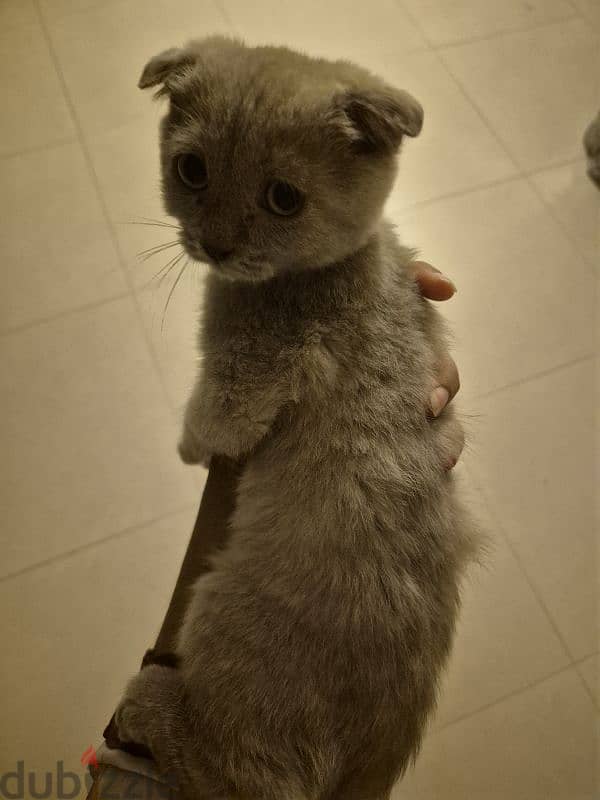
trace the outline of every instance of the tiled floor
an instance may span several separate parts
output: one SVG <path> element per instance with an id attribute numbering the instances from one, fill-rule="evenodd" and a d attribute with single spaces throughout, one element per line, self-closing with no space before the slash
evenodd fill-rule
<path id="1" fill-rule="evenodd" d="M 594 504 L 600 466 L 594 454 L 593 424 L 598 422 L 598 290 L 600 279 L 600 195 L 586 179 L 580 142 L 583 129 L 600 105 L 600 0 L 374 0 L 369 4 L 304 0 L 4 0 L 0 4 L 0 54 L 3 112 L 0 117 L 1 245 L 5 273 L 0 308 L 2 431 L 0 618 L 2 625 L 0 775 L 23 759 L 27 770 L 51 770 L 58 759 L 81 775 L 80 754 L 97 739 L 122 686 L 158 627 L 193 520 L 203 476 L 179 465 L 175 451 L 179 414 L 195 368 L 192 338 L 202 279 L 192 276 L 176 291 L 160 331 L 167 286 L 150 281 L 166 258 L 138 262 L 136 252 L 168 239 L 163 229 L 127 223 L 161 216 L 158 191 L 156 125 L 161 110 L 134 87 L 146 57 L 193 34 L 231 31 L 256 42 L 284 42 L 328 55 L 356 58 L 414 93 L 426 107 L 425 133 L 406 146 L 389 210 L 405 240 L 455 279 L 460 291 L 443 309 L 454 327 L 463 384 L 461 400 L 472 442 L 456 472 L 496 543 L 486 568 L 472 570 L 458 640 L 439 709 L 418 764 L 396 791 L 395 800 L 584 800 L 598 796 L 594 741 L 599 709 L 598 573 Z"/>

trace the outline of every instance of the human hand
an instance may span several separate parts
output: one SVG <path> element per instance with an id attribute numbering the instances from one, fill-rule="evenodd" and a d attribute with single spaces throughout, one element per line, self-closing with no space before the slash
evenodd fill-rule
<path id="1" fill-rule="evenodd" d="M 438 417 L 460 388 L 460 382 L 457 366 L 448 352 L 441 356 L 438 368 L 437 381 L 437 386 L 433 387 L 429 399 L 429 412 L 431 416 Z M 428 299 L 439 301 L 449 300 L 456 292 L 456 288 L 452 281 L 431 265 L 422 261 L 411 262 L 410 268 L 422 294 Z M 453 468 L 461 454 L 464 443 L 461 439 L 457 446 L 457 451 L 448 462 L 448 469 Z"/>

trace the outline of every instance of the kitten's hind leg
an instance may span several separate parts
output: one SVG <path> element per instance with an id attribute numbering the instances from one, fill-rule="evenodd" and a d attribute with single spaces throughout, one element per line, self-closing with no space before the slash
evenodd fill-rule
<path id="1" fill-rule="evenodd" d="M 124 743 L 135 742 L 146 746 L 152 754 L 161 772 L 179 784 L 183 776 L 184 752 L 190 743 L 189 718 L 185 704 L 183 686 L 179 671 L 172 668 L 153 664 L 146 667 L 129 682 L 114 717 L 119 739 Z"/>
<path id="2" fill-rule="evenodd" d="M 235 800 L 238 796 L 230 785 L 225 785 L 221 777 L 198 745 L 199 732 L 194 711 L 186 701 L 184 687 L 179 670 L 175 668 L 152 664 L 147 666 L 130 681 L 114 716 L 119 739 L 123 742 L 133 741 L 145 745 L 152 755 L 165 782 L 179 793 L 175 796 L 188 800 Z"/>
<path id="3" fill-rule="evenodd" d="M 178 791 L 180 796 L 186 800 L 247 800 L 260 797 L 266 800 L 312 800 L 319 795 L 315 792 L 308 794 L 300 788 L 294 772 L 294 764 L 290 764 L 289 774 L 282 775 L 279 768 L 275 772 L 268 765 L 269 758 L 256 759 L 256 751 L 236 750 L 223 760 L 221 751 L 224 743 L 206 735 L 197 711 L 187 702 L 180 670 L 156 665 L 146 667 L 130 681 L 114 716 L 119 741 L 126 743 L 132 741 L 145 745 L 151 753 L 164 780 Z"/>

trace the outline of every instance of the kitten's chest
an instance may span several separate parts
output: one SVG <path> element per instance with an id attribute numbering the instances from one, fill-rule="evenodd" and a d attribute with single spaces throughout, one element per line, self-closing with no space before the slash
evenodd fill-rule
<path id="1" fill-rule="evenodd" d="M 306 345 L 314 336 L 315 320 L 296 306 L 291 295 L 281 299 L 265 291 L 245 291 L 241 290 L 225 292 L 217 285 L 207 297 L 201 340 L 201 351 L 206 361 L 213 366 L 215 376 L 226 381 L 233 381 L 250 373 L 256 376 L 256 380 L 266 380 L 282 371 L 287 371 L 299 358 Z"/>

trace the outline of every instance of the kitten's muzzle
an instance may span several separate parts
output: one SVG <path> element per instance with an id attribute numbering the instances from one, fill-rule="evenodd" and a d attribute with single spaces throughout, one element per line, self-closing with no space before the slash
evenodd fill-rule
<path id="1" fill-rule="evenodd" d="M 219 244 L 211 242 L 203 242 L 202 247 L 204 251 L 213 261 L 218 262 L 224 261 L 232 255 L 234 251 L 230 248 L 226 248 Z"/>

